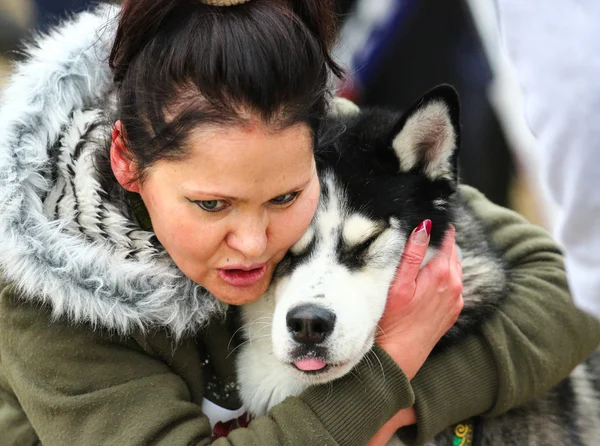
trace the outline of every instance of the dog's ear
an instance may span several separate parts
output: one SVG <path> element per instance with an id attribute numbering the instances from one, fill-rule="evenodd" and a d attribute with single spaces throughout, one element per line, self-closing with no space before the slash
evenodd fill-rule
<path id="1" fill-rule="evenodd" d="M 426 176 L 433 180 L 443 178 L 455 181 L 457 177 L 457 158 L 460 139 L 459 118 L 459 102 L 458 95 L 455 89 L 448 85 L 440 85 L 427 93 L 405 113 L 396 125 L 392 137 L 392 146 L 399 159 L 401 171 L 421 170 Z"/>
<path id="2" fill-rule="evenodd" d="M 331 116 L 338 117 L 348 116 L 348 117 L 356 115 L 360 112 L 360 108 L 356 104 L 349 100 L 344 98 L 335 96 L 330 102 L 328 112 Z"/>

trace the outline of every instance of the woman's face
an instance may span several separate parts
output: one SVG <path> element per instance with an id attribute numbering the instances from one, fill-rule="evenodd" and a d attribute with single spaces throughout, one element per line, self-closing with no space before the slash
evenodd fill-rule
<path id="1" fill-rule="evenodd" d="M 275 267 L 289 249 L 305 232 L 316 210 L 320 191 L 313 153 L 313 141 L 308 125 L 300 124 L 274 132 L 259 122 L 243 127 L 204 127 L 193 132 L 189 140 L 189 156 L 182 160 L 157 162 L 149 170 L 143 183 L 138 185 L 140 194 L 148 210 L 156 235 L 174 261 L 187 277 L 202 285 L 220 300 L 229 304 L 240 305 L 258 299 L 268 287 Z"/>

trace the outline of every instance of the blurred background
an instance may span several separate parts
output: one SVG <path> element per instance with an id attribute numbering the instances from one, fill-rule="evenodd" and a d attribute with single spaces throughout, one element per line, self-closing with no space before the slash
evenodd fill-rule
<path id="1" fill-rule="evenodd" d="M 460 163 L 462 180 L 484 192 L 494 202 L 515 209 L 532 221 L 549 229 L 553 226 L 553 206 L 538 185 L 531 136 L 524 121 L 519 91 L 509 62 L 501 45 L 493 0 L 338 0 L 342 26 L 336 56 L 348 70 L 348 79 L 338 86 L 342 95 L 362 105 L 380 105 L 400 109 L 409 105 L 423 93 L 438 84 L 449 83 L 459 91 L 461 102 L 462 141 Z M 84 0 L 0 0 L 0 89 L 10 70 L 10 61 L 19 58 L 19 42 L 30 37 L 33 29 L 46 30 L 69 14 L 89 7 L 95 2 Z"/>

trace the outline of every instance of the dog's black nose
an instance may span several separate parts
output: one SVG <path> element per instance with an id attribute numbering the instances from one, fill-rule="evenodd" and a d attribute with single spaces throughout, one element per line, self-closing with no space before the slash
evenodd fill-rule
<path id="1" fill-rule="evenodd" d="M 319 306 L 310 304 L 301 305 L 290 310 L 287 315 L 286 320 L 288 329 L 292 334 L 294 340 L 299 343 L 306 344 L 318 344 L 323 342 L 327 336 L 331 334 L 334 328 L 336 317 L 333 312 Z"/>

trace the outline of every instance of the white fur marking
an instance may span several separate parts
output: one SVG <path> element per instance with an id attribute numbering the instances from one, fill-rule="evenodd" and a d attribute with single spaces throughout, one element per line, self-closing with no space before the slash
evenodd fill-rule
<path id="1" fill-rule="evenodd" d="M 446 206 L 448 205 L 448 201 L 447 201 L 444 199 L 439 198 L 433 200 L 433 205 L 436 209 L 444 211 L 446 210 Z"/>
<path id="2" fill-rule="evenodd" d="M 302 236 L 290 249 L 290 250 L 294 255 L 298 255 L 302 253 L 306 250 L 313 240 L 315 236 L 314 228 L 311 225 Z"/>
<path id="3" fill-rule="evenodd" d="M 360 108 L 355 104 L 351 101 L 345 98 L 335 96 L 330 103 L 329 113 L 334 116 L 352 116 L 356 115 L 360 112 Z"/>
<path id="4" fill-rule="evenodd" d="M 359 214 L 354 214 L 347 219 L 344 223 L 342 234 L 344 242 L 351 247 L 358 245 L 366 240 L 382 229 L 379 224 Z"/>

